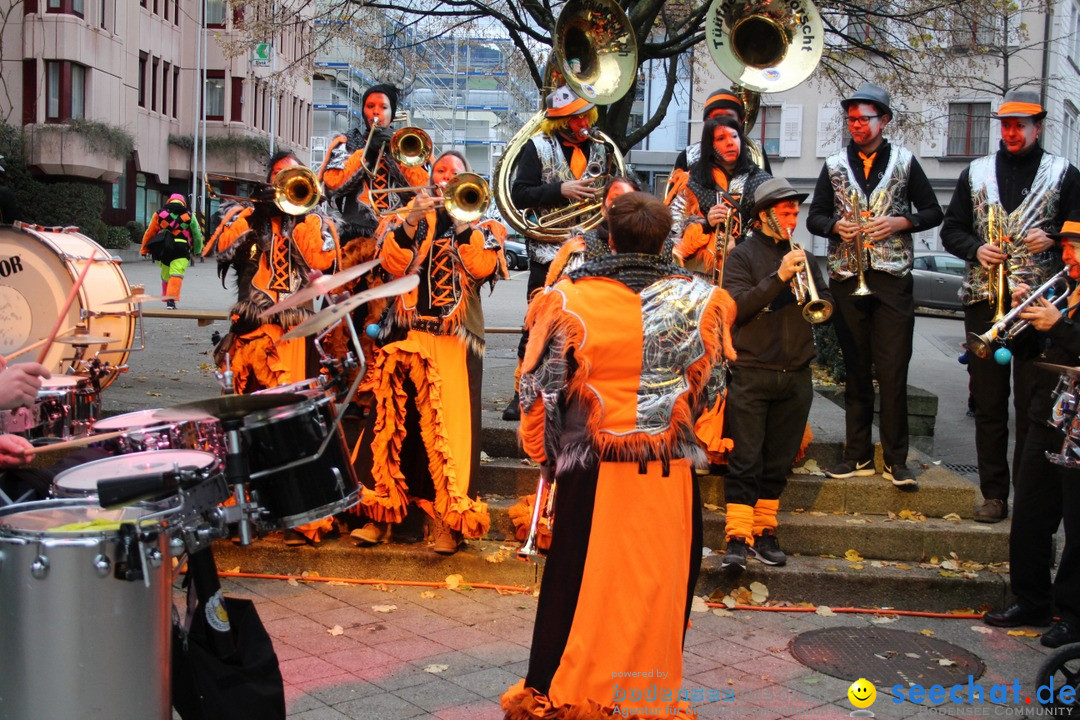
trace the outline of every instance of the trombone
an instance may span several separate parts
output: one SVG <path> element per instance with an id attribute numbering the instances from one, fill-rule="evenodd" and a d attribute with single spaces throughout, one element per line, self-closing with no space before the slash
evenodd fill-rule
<path id="1" fill-rule="evenodd" d="M 794 275 L 791 281 L 791 285 L 797 304 L 802 305 L 802 317 L 811 324 L 819 324 L 828 320 L 833 312 L 833 304 L 827 300 L 820 298 L 817 289 L 809 264 L 813 258 L 808 255 L 802 264 L 802 268 Z M 790 240 L 791 249 L 797 250 L 803 249 L 800 243 Z"/>
<path id="2" fill-rule="evenodd" d="M 433 144 L 429 134 L 419 127 L 406 127 L 400 129 L 393 134 L 389 144 L 389 151 L 392 157 L 401 165 L 407 167 L 418 167 L 427 163 L 433 152 Z"/>
<path id="3" fill-rule="evenodd" d="M 273 203 L 284 213 L 290 215 L 303 215 L 312 211 L 322 199 L 322 195 L 316 174 L 310 168 L 300 165 L 293 165 L 279 172 L 272 183 L 253 182 L 258 190 L 273 190 L 274 194 Z M 222 174 L 204 173 L 204 182 L 210 197 L 219 199 L 255 202 L 255 196 L 217 193 L 210 184 L 211 179 L 223 182 L 249 182 L 240 178 Z"/>
<path id="4" fill-rule="evenodd" d="M 1053 298 L 1049 301 L 1060 310 L 1069 297 L 1068 276 L 1068 268 L 1064 268 L 1033 291 L 1020 303 L 1010 311 L 995 321 L 987 331 L 981 334 L 969 332 L 966 341 L 967 348 L 978 357 L 983 359 L 989 356 L 991 348 L 994 343 L 1006 344 L 1015 338 L 1029 326 L 1030 322 L 1019 318 L 1023 311 L 1042 298 Z M 1007 364 L 1011 357 L 1010 353 L 1001 364 Z"/>
<path id="5" fill-rule="evenodd" d="M 593 216 L 582 222 L 582 229 L 588 230 L 597 226 L 602 218 L 600 212 L 604 201 L 593 198 L 578 200 L 560 208 L 542 214 L 536 221 L 537 227 L 544 229 L 552 229 L 565 228 L 568 222 L 584 216 Z M 592 181 L 599 186 L 608 177 L 599 163 L 591 162 L 587 167 L 581 179 Z"/>
<path id="6" fill-rule="evenodd" d="M 851 187 L 848 196 L 848 205 L 851 219 L 858 227 L 854 241 L 854 250 L 856 262 L 856 269 L 858 285 L 852 296 L 866 296 L 874 293 L 868 286 L 865 279 L 866 251 L 863 241 L 865 235 L 866 217 L 862 202 L 862 196 L 858 187 Z"/>
<path id="7" fill-rule="evenodd" d="M 410 192 L 417 193 L 435 190 L 441 190 L 441 197 L 433 198 L 437 207 L 444 207 L 446 211 L 454 220 L 464 223 L 475 222 L 484 216 L 490 204 L 491 196 L 489 185 L 485 179 L 476 173 L 462 172 L 453 177 L 445 186 L 430 185 L 375 189 L 369 191 L 373 196 L 377 194 L 402 193 Z M 383 210 L 378 213 L 378 217 L 395 216 L 412 211 L 407 206 L 393 209 Z"/>

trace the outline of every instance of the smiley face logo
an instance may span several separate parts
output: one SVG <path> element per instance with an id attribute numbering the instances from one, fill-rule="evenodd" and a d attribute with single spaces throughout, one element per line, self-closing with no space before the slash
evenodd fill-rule
<path id="1" fill-rule="evenodd" d="M 849 700 L 854 707 L 862 709 L 870 707 L 876 701 L 876 687 L 863 677 L 851 684 L 848 690 L 848 696 Z"/>

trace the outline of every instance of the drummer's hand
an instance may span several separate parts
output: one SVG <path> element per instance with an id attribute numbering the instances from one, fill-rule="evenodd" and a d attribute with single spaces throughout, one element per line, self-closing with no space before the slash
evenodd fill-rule
<path id="1" fill-rule="evenodd" d="M 1029 252 L 1034 253 L 1045 252 L 1053 247 L 1054 242 L 1044 230 L 1040 228 L 1032 228 L 1026 234 L 1023 242 Z"/>
<path id="2" fill-rule="evenodd" d="M 0 469 L 7 469 L 28 464 L 33 459 L 29 451 L 33 448 L 31 443 L 21 436 L 9 434 L 0 434 Z"/>
<path id="3" fill-rule="evenodd" d="M 855 223 L 846 219 L 840 219 L 835 222 L 832 228 L 832 233 L 838 235 L 845 242 L 853 242 L 859 230 L 859 226 Z"/>
<path id="4" fill-rule="evenodd" d="M 1026 298 L 1030 291 L 1030 286 L 1025 283 L 1019 283 L 1012 292 L 1012 302 L 1011 307 L 1016 307 Z"/>
<path id="5" fill-rule="evenodd" d="M 33 362 L 10 365 L 0 372 L 0 410 L 12 409 L 21 406 L 31 406 L 36 402 L 37 396 L 42 383 L 42 379 L 51 377 L 49 370 L 39 363 Z"/>
<path id="6" fill-rule="evenodd" d="M 989 243 L 983 243 L 977 250 L 976 257 L 982 266 L 986 268 L 1003 263 L 1007 258 L 1006 253 L 997 246 Z"/>
<path id="7" fill-rule="evenodd" d="M 563 197 L 572 201 L 588 199 L 594 198 L 599 192 L 594 179 L 582 179 L 578 180 L 566 181 L 560 184 L 560 192 Z"/>
<path id="8" fill-rule="evenodd" d="M 1025 320 L 1029 321 L 1034 328 L 1041 332 L 1046 332 L 1058 322 L 1062 319 L 1061 311 L 1051 303 L 1044 297 L 1040 297 L 1037 301 L 1021 312 L 1020 317 Z"/>

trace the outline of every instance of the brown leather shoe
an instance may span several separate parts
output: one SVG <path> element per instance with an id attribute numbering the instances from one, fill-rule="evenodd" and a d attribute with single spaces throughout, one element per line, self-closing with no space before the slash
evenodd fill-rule
<path id="1" fill-rule="evenodd" d="M 1006 500 L 996 499 L 987 499 L 975 510 L 974 517 L 974 521 L 985 523 L 996 523 L 1005 519 L 1008 515 L 1008 508 Z"/>
<path id="2" fill-rule="evenodd" d="M 391 523 L 369 522 L 361 528 L 353 530 L 349 536 L 359 541 L 361 545 L 367 546 L 372 545 L 389 542 L 391 535 Z"/>
<path id="3" fill-rule="evenodd" d="M 433 519 L 432 536 L 435 552 L 442 555 L 451 555 L 457 552 L 461 543 L 463 538 L 461 532 L 450 529 L 440 518 Z"/>

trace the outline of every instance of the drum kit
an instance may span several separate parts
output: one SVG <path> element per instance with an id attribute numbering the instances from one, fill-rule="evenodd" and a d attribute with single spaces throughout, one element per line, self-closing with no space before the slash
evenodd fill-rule
<path id="1" fill-rule="evenodd" d="M 57 339 L 61 346 L 82 349 L 71 358 L 50 349 L 48 366 L 58 374 L 42 388 L 36 405 L 2 414 L 0 432 L 19 433 L 44 450 L 92 444 L 112 455 L 65 470 L 54 478 L 53 499 L 0 507 L 0 598 L 6 608 L 0 620 L 0 719 L 38 717 L 127 718 L 170 718 L 170 639 L 173 629 L 172 584 L 186 554 L 191 609 L 204 613 L 219 655 L 228 656 L 235 646 L 211 550 L 212 541 L 235 532 L 243 546 L 251 543 L 255 533 L 290 528 L 343 511 L 359 502 L 361 491 L 340 423 L 364 371 L 364 360 L 350 312 L 369 300 L 409 292 L 419 284 L 413 275 L 352 296 L 331 294 L 375 265 L 320 278 L 284 301 L 294 307 L 323 295 L 329 303 L 288 336 L 312 336 L 323 370 L 320 377 L 243 396 L 229 394 L 167 408 L 143 410 L 101 419 L 100 393 L 123 367 L 144 298 L 131 291 L 114 261 L 97 262 L 103 270 L 85 277 L 112 278 L 120 300 L 104 300 L 80 292 L 73 322 L 80 331 Z M 21 255 L 22 266 L 46 275 L 49 262 L 64 267 L 76 262 L 71 244 L 93 242 L 70 230 L 49 231 L 0 227 L 0 255 Z M 343 321 L 355 350 L 335 359 L 322 350 L 321 341 Z M 0 331 L 3 346 L 19 348 L 41 328 L 35 320 Z M 28 297 L 31 286 L 0 285 L 0 309 L 39 301 Z M 35 233 L 41 244 L 5 248 L 10 234 Z M 102 351 L 119 354 L 117 366 L 97 361 Z M 232 391 L 231 371 L 217 374 L 224 392 Z M 63 692 L 56 692 L 56 670 L 64 677 Z M 347 389 L 344 377 L 357 369 L 356 379 Z M 86 352 L 97 344 L 103 348 L 88 359 Z M 130 311 L 119 313 L 108 308 L 125 304 Z M 120 342 L 123 350 L 104 350 Z"/>
<path id="2" fill-rule="evenodd" d="M 1073 367 L 1037 361 L 1036 366 L 1059 373 L 1059 380 L 1053 393 L 1054 399 L 1049 424 L 1063 431 L 1064 437 L 1062 448 L 1059 453 L 1046 452 L 1046 457 L 1053 463 L 1071 469 L 1080 468 L 1080 401 L 1080 367 Z"/>

